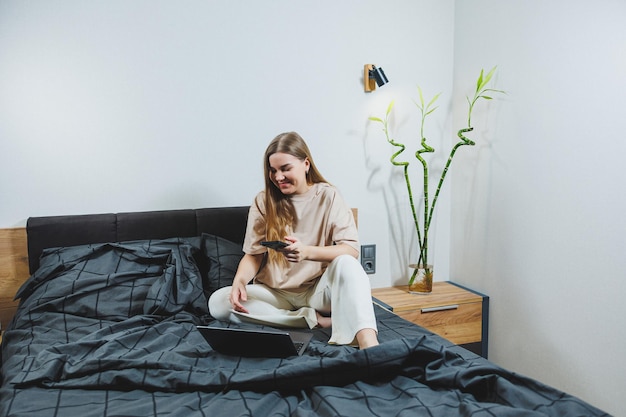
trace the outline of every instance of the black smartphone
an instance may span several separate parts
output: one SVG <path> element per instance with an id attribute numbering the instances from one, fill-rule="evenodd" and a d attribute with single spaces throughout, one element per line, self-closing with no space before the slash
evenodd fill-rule
<path id="1" fill-rule="evenodd" d="M 281 241 L 262 241 L 261 244 L 262 245 L 272 249 L 280 249 L 285 247 L 289 245 L 288 243 Z"/>

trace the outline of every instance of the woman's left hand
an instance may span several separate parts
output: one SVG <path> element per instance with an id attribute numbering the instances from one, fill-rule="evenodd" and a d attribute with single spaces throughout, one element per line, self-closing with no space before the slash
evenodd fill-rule
<path id="1" fill-rule="evenodd" d="M 304 245 L 300 240 L 292 236 L 286 236 L 284 240 L 290 245 L 279 250 L 289 262 L 298 263 L 304 261 L 331 262 L 337 257 L 346 254 L 358 258 L 358 251 L 354 248 L 346 244 L 343 244 L 324 246 Z"/>
<path id="2" fill-rule="evenodd" d="M 289 245 L 281 250 L 283 254 L 289 262 L 298 263 L 306 259 L 305 252 L 306 254 L 306 246 L 301 243 L 298 239 L 292 236 L 286 236 L 285 240 Z"/>

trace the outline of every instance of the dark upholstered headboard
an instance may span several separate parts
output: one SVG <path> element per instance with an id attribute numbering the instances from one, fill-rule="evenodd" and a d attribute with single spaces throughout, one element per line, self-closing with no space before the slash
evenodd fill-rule
<path id="1" fill-rule="evenodd" d="M 99 214 L 38 217 L 28 218 L 27 226 L 29 269 L 31 274 L 38 268 L 40 255 L 47 248 L 79 245 L 93 243 L 118 242 L 133 240 L 199 236 L 203 233 L 214 234 L 242 245 L 245 233 L 249 206 L 240 206 L 179 210 Z"/>

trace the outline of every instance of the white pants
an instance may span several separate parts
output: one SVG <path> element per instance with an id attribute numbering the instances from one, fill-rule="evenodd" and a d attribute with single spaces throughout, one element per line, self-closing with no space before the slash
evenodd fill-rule
<path id="1" fill-rule="evenodd" d="M 318 324 L 316 311 L 325 314 L 330 314 L 332 305 L 332 333 L 329 343 L 336 344 L 354 344 L 357 331 L 364 329 L 377 329 L 371 296 L 371 290 L 369 279 L 358 261 L 353 256 L 343 255 L 332 261 L 316 285 L 303 292 L 295 292 L 273 289 L 261 284 L 246 285 L 248 300 L 242 303 L 250 313 L 242 313 L 234 311 L 229 300 L 231 287 L 225 287 L 217 290 L 211 295 L 208 305 L 211 315 L 218 320 L 238 323 L 244 321 L 279 327 L 313 328 Z"/>

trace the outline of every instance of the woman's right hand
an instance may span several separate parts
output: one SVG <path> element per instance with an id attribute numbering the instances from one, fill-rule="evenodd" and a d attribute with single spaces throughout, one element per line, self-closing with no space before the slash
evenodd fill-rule
<path id="1" fill-rule="evenodd" d="M 245 254 L 240 262 L 232 284 L 229 300 L 234 310 L 238 312 L 249 313 L 247 309 L 241 303 L 247 301 L 247 292 L 246 287 L 259 269 L 263 260 L 264 254 L 259 254 L 253 255 L 249 254 Z"/>
<path id="2" fill-rule="evenodd" d="M 230 296 L 230 301 L 232 305 L 234 310 L 240 312 L 244 313 L 248 313 L 248 311 L 242 304 L 242 300 L 243 302 L 247 301 L 247 296 L 246 285 L 239 282 L 235 281 L 232 286 Z"/>

